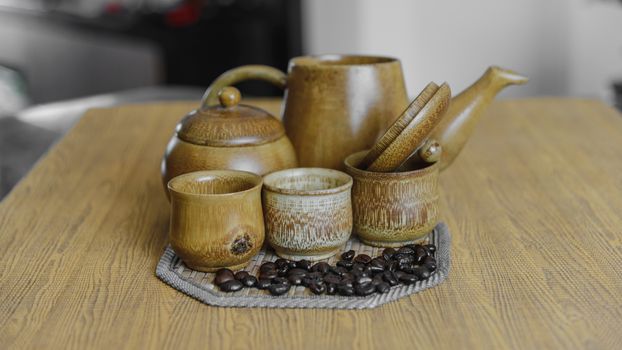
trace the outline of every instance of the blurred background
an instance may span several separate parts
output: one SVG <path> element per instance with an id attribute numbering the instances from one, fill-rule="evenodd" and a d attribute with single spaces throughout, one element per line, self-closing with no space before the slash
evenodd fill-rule
<path id="1" fill-rule="evenodd" d="M 511 68 L 531 77 L 530 83 L 523 87 L 506 90 L 501 97 L 512 98 L 551 96 L 568 96 L 597 99 L 622 109 L 622 0 L 453 0 L 437 1 L 415 0 L 41 0 L 0 0 L 0 199 L 4 196 L 42 154 L 72 126 L 88 108 L 164 100 L 198 100 L 209 83 L 223 71 L 244 64 L 265 64 L 285 69 L 289 58 L 303 54 L 344 53 L 387 55 L 401 58 L 409 92 L 413 96 L 430 81 L 448 81 L 455 92 L 469 86 L 491 63 Z M 279 95 L 279 91 L 263 83 L 250 82 L 240 86 L 245 96 Z"/>

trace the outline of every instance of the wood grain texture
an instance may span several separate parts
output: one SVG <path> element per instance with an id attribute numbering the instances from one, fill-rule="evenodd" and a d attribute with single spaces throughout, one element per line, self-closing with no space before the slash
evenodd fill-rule
<path id="1" fill-rule="evenodd" d="M 435 163 L 423 168 L 416 162 L 407 162 L 401 172 L 378 172 L 363 170 L 358 165 L 365 155 L 367 151 L 361 151 L 347 157 L 344 162 L 347 172 L 354 180 L 352 191 L 352 203 L 354 222 L 354 231 L 364 243 L 374 246 L 387 247 L 399 247 L 421 241 L 435 227 L 439 220 L 439 166 Z"/>
<path id="2" fill-rule="evenodd" d="M 168 187 L 171 199 L 171 208 L 169 238 L 171 246 L 178 256 L 192 269 L 207 272 L 214 272 L 224 267 L 236 270 L 244 268 L 262 247 L 265 237 L 264 220 L 261 202 L 262 177 L 252 173 L 228 170 L 214 170 L 193 172 L 181 175 L 170 181 Z"/>
<path id="3" fill-rule="evenodd" d="M 439 88 L 434 82 L 430 82 L 408 106 L 402 114 L 398 116 L 385 132 L 380 136 L 376 142 L 370 149 L 359 165 L 363 169 L 367 169 L 393 142 L 412 121 L 419 113 L 437 92 Z"/>
<path id="4" fill-rule="evenodd" d="M 416 114 L 411 121 L 392 141 L 386 148 L 366 169 L 370 171 L 379 172 L 394 172 L 401 165 L 406 162 L 415 151 L 421 147 L 434 127 L 440 122 L 449 106 L 451 97 L 451 91 L 447 83 L 443 83 L 429 100 Z M 407 114 L 415 112 L 410 109 L 405 112 Z"/>
<path id="5" fill-rule="evenodd" d="M 596 101 L 541 99 L 494 103 L 485 115 L 459 158 L 441 175 L 443 216 L 453 234 L 452 271 L 443 285 L 377 309 L 363 311 L 238 309 L 208 307 L 168 287 L 154 276 L 154 269 L 166 243 L 169 207 L 159 179 L 159 159 L 179 117 L 192 108 L 197 102 L 134 106 L 92 111 L 36 165 L 29 175 L 0 203 L 0 343 L 2 348 L 246 348 L 252 345 L 255 349 L 326 348 L 409 348 L 418 343 L 432 349 L 481 348 L 558 348 L 618 349 L 622 347 L 622 214 L 622 139 L 622 120 L 618 113 Z M 272 111 L 279 108 L 278 103 L 271 103 Z"/>
<path id="6" fill-rule="evenodd" d="M 349 175 L 336 170 L 321 168 L 296 168 L 284 170 L 265 175 L 262 193 L 262 201 L 265 219 L 267 241 L 280 257 L 293 260 L 307 259 L 311 261 L 326 259 L 338 253 L 351 236 L 353 224 L 351 193 L 353 181 Z"/>

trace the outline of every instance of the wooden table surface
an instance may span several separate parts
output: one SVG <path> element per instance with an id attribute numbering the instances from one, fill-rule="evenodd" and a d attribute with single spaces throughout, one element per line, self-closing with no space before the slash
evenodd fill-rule
<path id="1" fill-rule="evenodd" d="M 90 111 L 33 169 L 0 205 L 0 348 L 186 348 L 325 349 L 410 348 L 419 344 L 431 349 L 451 348 L 557 348 L 622 349 L 622 118 L 618 113 L 598 102 L 585 100 L 535 99 L 498 102 L 489 109 L 469 143 L 452 167 L 441 175 L 443 216 L 453 234 L 452 269 L 445 284 L 376 309 L 358 311 L 247 309 L 229 309 L 205 306 L 160 282 L 153 272 L 167 241 L 169 207 L 159 177 L 160 158 L 177 120 L 197 103 L 140 105 Z M 259 103 L 273 111 L 279 108 L 275 100 Z"/>

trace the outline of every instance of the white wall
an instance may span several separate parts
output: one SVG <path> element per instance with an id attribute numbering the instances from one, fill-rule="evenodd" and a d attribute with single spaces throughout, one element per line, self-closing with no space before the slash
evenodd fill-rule
<path id="1" fill-rule="evenodd" d="M 575 95 L 605 98 L 611 79 L 622 66 L 622 33 L 622 13 L 622 4 L 611 2 L 580 0 L 443 0 L 306 0 L 303 4 L 303 29 L 307 53 L 339 52 L 343 53 L 382 54 L 399 57 L 403 63 L 409 92 L 412 96 L 430 81 L 448 81 L 455 92 L 462 90 L 478 77 L 488 65 L 494 64 L 514 69 L 531 77 L 531 82 L 526 86 L 507 90 L 503 95 L 516 97 L 542 95 Z"/>

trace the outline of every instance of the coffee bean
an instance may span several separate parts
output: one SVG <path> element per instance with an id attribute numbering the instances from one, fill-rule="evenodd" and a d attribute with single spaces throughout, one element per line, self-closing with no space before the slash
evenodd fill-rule
<path id="1" fill-rule="evenodd" d="M 372 280 L 372 283 L 376 286 L 381 283 L 384 283 L 383 274 L 378 274 L 374 276 Z"/>
<path id="2" fill-rule="evenodd" d="M 302 285 L 306 287 L 311 284 L 317 282 L 316 279 L 308 277 L 303 277 L 302 281 Z"/>
<path id="3" fill-rule="evenodd" d="M 271 262 L 264 262 L 260 267 L 259 271 L 262 272 L 270 270 L 276 270 L 277 266 L 275 263 Z"/>
<path id="4" fill-rule="evenodd" d="M 397 271 L 399 268 L 399 263 L 396 261 L 390 261 L 386 267 L 385 266 L 385 270 L 390 271 Z"/>
<path id="5" fill-rule="evenodd" d="M 228 281 L 233 280 L 235 279 L 233 271 L 229 269 L 223 268 L 224 269 L 219 269 L 216 273 L 214 280 L 214 284 L 218 286 Z"/>
<path id="6" fill-rule="evenodd" d="M 245 278 L 251 275 L 246 271 L 239 271 L 234 274 L 236 280 L 241 281 Z"/>
<path id="7" fill-rule="evenodd" d="M 283 277 L 277 277 L 272 280 L 273 285 L 274 284 L 289 284 L 288 279 Z"/>
<path id="8" fill-rule="evenodd" d="M 352 268 L 354 264 L 352 261 L 342 260 L 340 261 L 338 261 L 336 265 L 348 269 Z"/>
<path id="9" fill-rule="evenodd" d="M 424 247 L 428 252 L 431 255 L 435 253 L 436 251 L 436 246 L 433 244 L 427 244 L 429 245 L 425 245 Z"/>
<path id="10" fill-rule="evenodd" d="M 397 250 L 397 253 L 402 254 L 414 254 L 414 249 L 413 249 L 409 247 L 402 247 Z"/>
<path id="11" fill-rule="evenodd" d="M 366 264 L 367 264 L 371 261 L 371 257 L 368 255 L 364 254 L 360 254 L 356 256 L 353 261 L 357 263 Z"/>
<path id="12" fill-rule="evenodd" d="M 364 264 L 358 263 L 354 263 L 351 268 L 350 270 L 353 272 L 362 272 L 364 271 L 366 266 Z"/>
<path id="13" fill-rule="evenodd" d="M 345 285 L 341 284 L 342 285 L 337 286 L 337 291 L 340 295 L 345 296 L 350 296 L 354 295 L 355 292 L 353 287 L 349 285 Z"/>
<path id="14" fill-rule="evenodd" d="M 390 286 L 394 286 L 398 284 L 399 284 L 398 278 L 394 272 L 390 271 L 385 271 L 383 274 L 383 278 L 385 282 L 387 282 Z"/>
<path id="15" fill-rule="evenodd" d="M 344 274 L 348 272 L 349 271 L 345 268 L 338 266 L 336 267 L 331 267 L 330 272 L 339 276 L 343 276 Z"/>
<path id="16" fill-rule="evenodd" d="M 310 272 L 305 275 L 307 276 L 314 279 L 322 279 L 324 275 L 324 273 L 318 271 L 314 272 Z"/>
<path id="17" fill-rule="evenodd" d="M 326 273 L 328 272 L 331 266 L 328 263 L 324 262 L 319 262 L 317 263 L 311 267 L 311 271 L 313 272 L 317 272 Z"/>
<path id="18" fill-rule="evenodd" d="M 376 285 L 376 291 L 380 293 L 385 293 L 389 291 L 390 290 L 390 286 L 388 283 L 384 282 L 380 283 L 381 284 Z"/>
<path id="19" fill-rule="evenodd" d="M 304 259 L 297 262 L 297 267 L 305 270 L 309 270 L 311 268 L 312 264 L 309 260 Z"/>
<path id="20" fill-rule="evenodd" d="M 354 279 L 345 278 L 341 280 L 338 285 L 350 286 L 350 287 L 354 286 Z"/>
<path id="21" fill-rule="evenodd" d="M 412 249 L 414 251 L 419 244 L 408 244 L 404 245 L 404 247 Z"/>
<path id="22" fill-rule="evenodd" d="M 219 287 L 221 291 L 228 292 L 233 292 L 241 290 L 243 288 L 243 284 L 239 281 L 238 281 L 234 279 L 233 280 L 229 280 L 220 284 Z"/>
<path id="23" fill-rule="evenodd" d="M 381 257 L 376 257 L 370 262 L 369 266 L 374 272 L 374 269 L 378 270 L 384 270 L 384 269 L 387 264 L 385 259 Z"/>
<path id="24" fill-rule="evenodd" d="M 256 287 L 259 289 L 267 289 L 271 284 L 271 280 L 269 279 L 262 279 L 260 278 L 257 282 Z"/>
<path id="25" fill-rule="evenodd" d="M 408 254 L 396 253 L 392 258 L 400 264 L 407 264 L 412 263 L 415 259 L 412 255 Z"/>
<path id="26" fill-rule="evenodd" d="M 387 248 L 383 250 L 382 255 L 385 260 L 389 261 L 393 256 L 396 252 L 397 251 L 393 248 Z"/>
<path id="27" fill-rule="evenodd" d="M 276 264 L 278 268 L 289 267 L 289 261 L 285 259 L 281 258 L 280 258 L 276 260 L 275 263 Z"/>
<path id="28" fill-rule="evenodd" d="M 430 277 L 430 272 L 426 267 L 422 266 L 418 266 L 414 268 L 413 274 L 414 274 L 420 279 L 426 279 Z"/>
<path id="29" fill-rule="evenodd" d="M 371 294 L 375 291 L 375 287 L 371 282 L 367 282 L 367 283 L 360 284 L 355 287 L 355 293 L 359 296 L 367 296 Z"/>
<path id="30" fill-rule="evenodd" d="M 346 271 L 345 273 L 340 276 L 342 280 L 345 279 L 354 280 L 356 276 L 355 277 L 354 273 Z"/>
<path id="31" fill-rule="evenodd" d="M 326 286 L 323 284 L 311 283 L 308 287 L 311 291 L 313 293 L 317 295 L 323 294 L 326 290 Z"/>
<path id="32" fill-rule="evenodd" d="M 341 255 L 341 259 L 345 261 L 351 261 L 354 257 L 355 255 L 355 251 L 353 250 L 348 250 L 350 251 L 345 252 Z"/>
<path id="33" fill-rule="evenodd" d="M 395 271 L 394 274 L 397 278 L 398 280 L 402 277 L 401 276 L 405 274 L 404 272 L 400 271 Z"/>
<path id="34" fill-rule="evenodd" d="M 341 282 L 341 278 L 334 274 L 330 273 L 324 276 L 324 282 L 328 283 L 329 284 L 337 284 Z"/>
<path id="35" fill-rule="evenodd" d="M 372 282 L 372 279 L 370 277 L 364 276 L 363 277 L 359 277 L 355 279 L 355 285 L 364 284 Z"/>
<path id="36" fill-rule="evenodd" d="M 415 262 L 420 263 L 428 254 L 427 250 L 422 246 L 418 245 L 415 250 L 414 256 L 415 258 Z"/>
<path id="37" fill-rule="evenodd" d="M 288 266 L 291 270 L 292 269 L 297 267 L 297 262 L 295 261 L 288 261 Z"/>
<path id="38" fill-rule="evenodd" d="M 251 275 L 249 275 L 240 280 L 244 286 L 248 287 L 252 287 L 256 285 L 258 281 L 256 277 Z"/>
<path id="39" fill-rule="evenodd" d="M 292 268 L 294 269 L 289 269 L 287 273 L 288 276 L 295 275 L 301 275 L 302 278 L 308 274 L 308 271 L 300 268 Z"/>
<path id="40" fill-rule="evenodd" d="M 428 256 L 424 258 L 422 262 L 423 265 L 432 264 L 436 264 L 436 260 L 435 258 L 431 256 Z"/>
<path id="41" fill-rule="evenodd" d="M 303 284 L 303 280 L 304 276 L 299 274 L 292 274 L 288 276 L 288 281 L 293 285 L 299 285 Z"/>
<path id="42" fill-rule="evenodd" d="M 427 263 L 422 266 L 424 266 L 431 272 L 435 271 L 437 269 L 437 265 L 435 261 L 434 263 Z"/>
<path id="43" fill-rule="evenodd" d="M 409 285 L 414 283 L 419 279 L 413 274 L 409 274 L 405 273 L 401 275 L 399 279 L 403 284 Z"/>
<path id="44" fill-rule="evenodd" d="M 288 292 L 290 288 L 290 284 L 273 284 L 268 287 L 269 292 L 273 295 L 275 296 L 282 295 Z"/>
<path id="45" fill-rule="evenodd" d="M 277 271 L 278 276 L 282 277 L 286 276 L 289 269 L 289 266 L 281 266 L 283 267 L 278 267 L 276 271 Z"/>
<path id="46" fill-rule="evenodd" d="M 259 277 L 261 279 L 266 279 L 271 280 L 277 277 L 278 275 L 277 271 L 275 270 L 265 270 L 267 271 L 260 272 Z"/>
<path id="47" fill-rule="evenodd" d="M 337 288 L 335 284 L 330 284 L 330 283 L 326 285 L 326 293 L 329 295 L 333 295 L 337 292 Z"/>
<path id="48" fill-rule="evenodd" d="M 405 264 L 404 266 L 400 265 L 399 270 L 404 272 L 406 273 L 410 273 L 410 274 L 414 273 L 414 266 L 411 264 Z"/>

